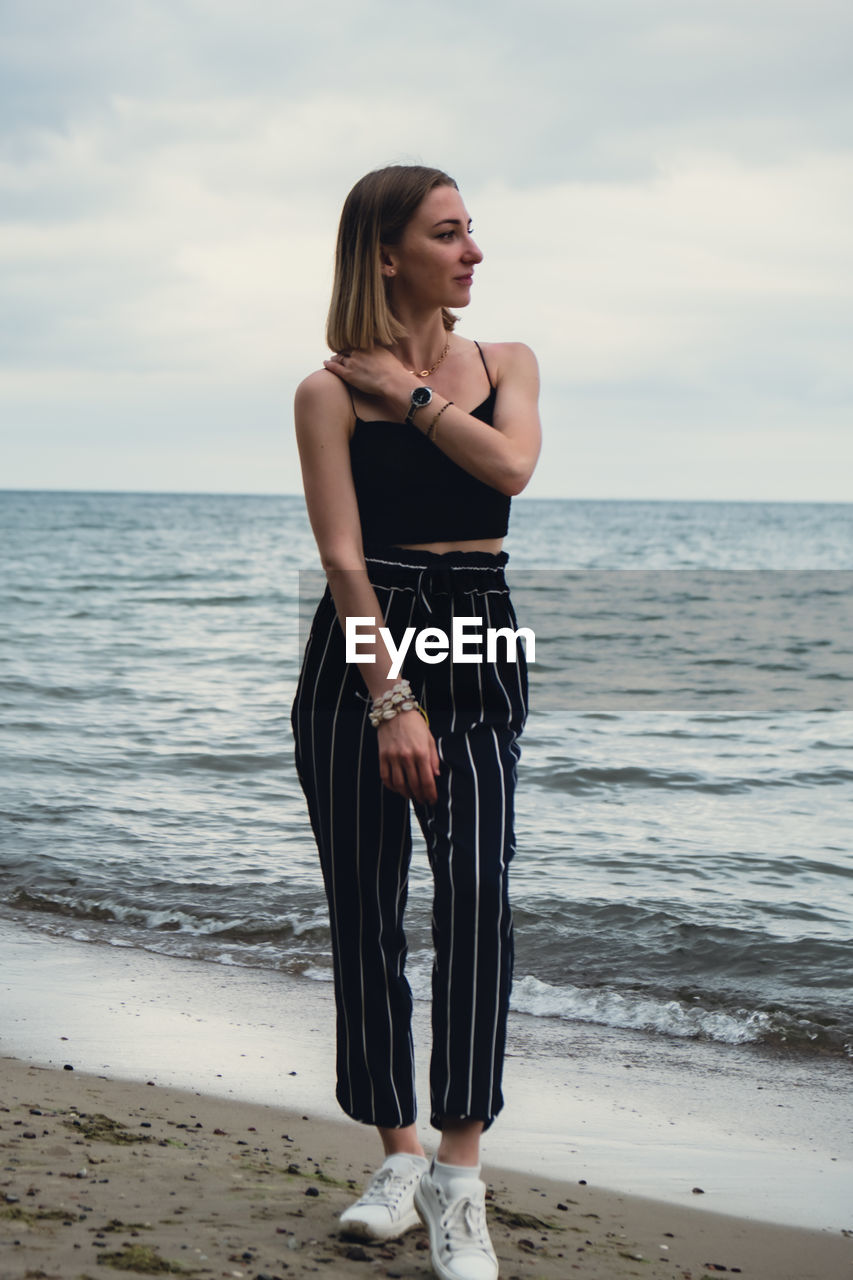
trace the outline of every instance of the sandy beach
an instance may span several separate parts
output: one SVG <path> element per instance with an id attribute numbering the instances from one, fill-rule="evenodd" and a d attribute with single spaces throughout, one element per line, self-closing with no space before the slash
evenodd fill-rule
<path id="1" fill-rule="evenodd" d="M 378 1161 L 374 1134 L 344 1119 L 333 1100 L 332 1002 L 329 984 L 54 938 L 5 923 L 0 928 L 0 1278 L 6 1280 L 100 1280 L 114 1273 L 286 1278 L 311 1275 L 415 1277 L 431 1275 L 422 1229 L 389 1246 L 368 1246 L 341 1236 L 336 1220 Z M 505 1111 L 484 1140 L 484 1175 L 490 1190 L 490 1219 L 503 1279 L 666 1277 L 687 1280 L 729 1273 L 761 1280 L 848 1280 L 853 1274 L 848 1105 L 849 1066 L 804 1067 L 692 1044 L 668 1048 L 665 1041 L 518 1017 L 512 1019 Z M 420 1078 L 425 1081 L 429 1007 L 415 1004 Z"/>
<path id="2" fill-rule="evenodd" d="M 388 1276 L 409 1280 L 430 1274 L 425 1233 L 421 1228 L 395 1243 L 371 1246 L 345 1238 L 337 1228 L 337 1217 L 371 1168 L 372 1144 L 356 1126 L 301 1116 L 276 1108 L 212 1098 L 151 1084 L 111 1080 L 61 1068 L 40 1068 L 5 1057 L 0 1064 L 0 1137 L 3 1159 L 0 1189 L 0 1272 L 5 1280 L 106 1280 L 118 1270 L 141 1274 L 165 1273 L 220 1277 Z M 762 1280 L 838 1280 L 851 1274 L 853 1239 L 843 1234 L 753 1223 L 568 1183 L 487 1168 L 492 1233 L 504 1280 L 557 1280 L 572 1275 L 597 1280 L 634 1276 L 698 1279 L 727 1273 Z"/>

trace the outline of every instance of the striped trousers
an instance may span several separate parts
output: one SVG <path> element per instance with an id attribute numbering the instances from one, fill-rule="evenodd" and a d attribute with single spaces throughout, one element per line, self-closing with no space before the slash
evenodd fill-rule
<path id="1" fill-rule="evenodd" d="M 493 661 L 424 663 L 410 646 L 402 671 L 427 711 L 441 766 L 435 805 L 414 804 L 381 784 L 375 731 L 369 724 L 367 690 L 358 667 L 345 661 L 345 639 L 328 587 L 313 620 L 292 711 L 296 763 L 318 848 L 329 909 L 337 1016 L 337 1099 L 353 1119 L 389 1128 L 414 1124 L 416 1112 L 410 990 L 405 976 L 406 940 L 403 925 L 411 847 L 410 811 L 413 806 L 424 837 L 434 881 L 432 928 L 435 953 L 432 982 L 431 1124 L 441 1129 L 443 1117 L 478 1119 L 488 1127 L 502 1106 L 501 1082 L 514 941 L 506 875 L 514 850 L 513 807 L 519 737 L 527 712 L 527 671 L 520 644 L 515 662 L 502 642 Z M 392 548 L 367 556 L 368 573 L 396 645 L 407 627 L 441 629 L 450 637 L 454 617 L 480 618 L 485 659 L 485 629 L 517 626 L 503 571 L 507 554 L 456 552 L 440 555 Z"/>

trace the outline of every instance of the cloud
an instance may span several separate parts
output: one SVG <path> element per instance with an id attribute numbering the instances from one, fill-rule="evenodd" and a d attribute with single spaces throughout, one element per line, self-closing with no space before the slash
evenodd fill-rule
<path id="1" fill-rule="evenodd" d="M 767 486 L 760 460 L 770 430 L 784 433 L 784 458 L 773 473 L 777 495 L 835 495 L 842 486 L 830 447 L 843 430 L 851 334 L 851 108 L 847 60 L 853 17 L 847 5 L 760 0 L 684 6 L 681 0 L 501 3 L 463 7 L 441 0 L 417 18 L 389 0 L 324 5 L 322 31 L 314 7 L 268 0 L 128 0 L 119 7 L 105 0 L 6 0 L 0 66 L 0 383 L 11 483 L 84 474 L 59 447 L 72 429 L 91 441 L 91 484 L 130 486 L 146 469 L 138 432 L 147 431 L 153 477 L 180 455 L 178 487 L 191 486 L 191 455 L 217 432 L 215 487 L 297 488 L 298 474 L 287 422 L 293 386 L 320 358 L 336 221 L 345 190 L 365 170 L 393 160 L 437 162 L 459 178 L 486 255 L 462 331 L 473 336 L 525 338 L 540 354 L 551 460 L 532 491 L 608 494 L 607 456 L 624 449 L 626 488 L 662 497 L 661 482 L 686 496 L 693 477 L 671 465 L 685 436 L 709 456 L 701 482 L 732 488 L 732 468 L 713 464 L 716 449 L 732 448 L 753 487 Z M 818 439 L 825 473 L 808 463 Z"/>
<path id="2" fill-rule="evenodd" d="M 570 381 L 631 381 L 645 372 L 654 379 L 671 378 L 676 385 L 700 375 L 715 377 L 725 368 L 748 378 L 752 359 L 761 356 L 755 375 L 766 376 L 769 352 L 778 352 L 781 378 L 800 364 L 816 382 L 825 376 L 849 384 L 833 332 L 850 306 L 853 254 L 847 215 L 853 195 L 853 156 L 844 153 L 816 155 L 758 167 L 699 152 L 672 159 L 667 172 L 645 182 L 569 183 L 518 192 L 497 186 L 480 193 L 489 215 L 490 260 L 482 269 L 476 306 L 499 317 L 499 326 L 509 326 L 520 289 L 537 326 L 537 344 L 556 358 L 561 350 Z"/>

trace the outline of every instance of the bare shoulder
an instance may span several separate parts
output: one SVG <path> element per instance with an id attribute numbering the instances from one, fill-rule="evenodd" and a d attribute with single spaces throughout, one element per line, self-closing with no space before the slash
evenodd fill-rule
<path id="1" fill-rule="evenodd" d="M 333 374 L 323 368 L 310 373 L 297 387 L 294 398 L 294 407 L 297 432 L 307 429 L 312 430 L 325 428 L 350 430 L 354 417 L 351 401 L 345 384 Z"/>
<path id="2" fill-rule="evenodd" d="M 538 364 L 535 354 L 529 346 L 521 342 L 487 342 L 480 345 L 489 368 L 498 382 L 506 376 L 538 377 Z"/>

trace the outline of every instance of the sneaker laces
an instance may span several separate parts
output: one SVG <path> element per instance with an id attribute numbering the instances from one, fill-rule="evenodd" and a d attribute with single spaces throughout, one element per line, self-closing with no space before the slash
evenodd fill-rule
<path id="1" fill-rule="evenodd" d="M 452 1203 L 442 1216 L 442 1224 L 445 1234 L 445 1247 L 452 1250 L 479 1249 L 492 1256 L 493 1250 L 487 1228 L 485 1204 L 464 1195 Z"/>
<path id="2" fill-rule="evenodd" d="M 419 1176 L 419 1170 L 407 1175 L 392 1168 L 380 1168 L 373 1177 L 360 1199 L 360 1203 L 378 1203 L 395 1205 L 406 1192 L 415 1175 Z"/>

